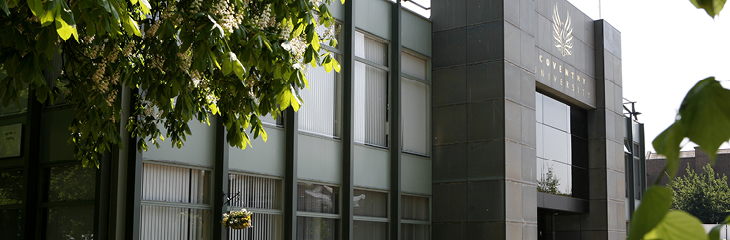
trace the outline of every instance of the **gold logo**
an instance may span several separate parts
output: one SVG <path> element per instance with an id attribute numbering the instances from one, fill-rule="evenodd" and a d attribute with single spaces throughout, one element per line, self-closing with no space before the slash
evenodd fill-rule
<path id="1" fill-rule="evenodd" d="M 573 46 L 572 39 L 573 39 L 572 32 L 571 19 L 569 14 L 566 10 L 567 16 L 565 22 L 562 22 L 559 16 L 557 2 L 555 5 L 553 16 L 553 21 L 555 45 L 561 53 L 563 57 L 568 55 L 572 55 L 571 51 Z"/>

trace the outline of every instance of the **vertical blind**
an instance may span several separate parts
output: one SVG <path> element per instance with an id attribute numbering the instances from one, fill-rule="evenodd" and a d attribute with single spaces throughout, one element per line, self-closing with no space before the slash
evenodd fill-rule
<path id="1" fill-rule="evenodd" d="M 339 233 L 339 220 L 337 219 L 324 218 L 310 217 L 297 217 L 297 240 L 333 240 L 338 239 Z"/>
<path id="2" fill-rule="evenodd" d="M 297 189 L 298 193 L 297 210 L 300 211 L 322 213 L 339 214 L 339 191 L 338 187 L 324 185 L 311 183 L 305 183 L 299 182 Z"/>
<path id="3" fill-rule="evenodd" d="M 401 53 L 402 72 L 409 76 L 401 78 L 401 105 L 402 147 L 404 151 L 409 152 L 427 155 L 429 154 L 430 146 L 430 96 L 429 85 L 425 84 L 427 75 L 427 61 L 406 53 Z M 417 78 L 419 81 L 408 78 Z"/>
<path id="4" fill-rule="evenodd" d="M 161 239 L 165 240 L 180 239 L 210 239 L 212 231 L 210 200 L 211 183 L 210 178 L 210 171 L 182 167 L 143 163 L 142 178 L 142 199 L 141 214 L 140 239 Z M 181 206 L 175 204 L 186 204 Z"/>
<path id="5" fill-rule="evenodd" d="M 353 215 L 358 216 L 380 217 L 384 218 L 387 217 L 387 193 L 370 191 L 356 189 L 354 190 L 353 205 Z"/>
<path id="6" fill-rule="evenodd" d="M 358 32 L 356 35 L 355 48 L 356 56 L 364 59 L 370 62 L 357 61 L 355 65 L 354 94 L 354 137 L 356 142 L 380 146 L 387 146 L 386 132 L 387 114 L 388 72 L 371 64 L 376 64 L 387 68 L 387 45 L 364 35 Z"/>
<path id="7" fill-rule="evenodd" d="M 195 209 L 180 207 L 157 206 L 141 205 L 141 213 L 140 239 L 161 240 L 174 240 L 185 239 L 189 240 L 206 239 L 210 239 L 211 233 L 211 224 L 209 222 L 211 210 Z"/>
<path id="8" fill-rule="evenodd" d="M 239 174 L 229 174 L 229 195 L 232 196 L 240 192 L 239 197 L 230 201 L 230 206 L 235 207 L 249 208 L 266 209 L 281 209 L 281 194 L 282 190 L 281 185 L 281 180 L 277 179 L 251 176 Z"/>
<path id="9" fill-rule="evenodd" d="M 316 133 L 328 136 L 338 136 L 336 123 L 338 118 L 337 106 L 336 101 L 338 84 L 337 83 L 337 74 L 334 70 L 328 73 L 323 66 L 314 68 L 307 64 L 307 80 L 310 88 L 301 90 L 300 95 L 304 103 L 302 107 L 299 111 L 299 129 L 305 131 Z"/>
<path id="10" fill-rule="evenodd" d="M 252 224 L 254 227 L 242 230 L 229 230 L 229 239 L 236 240 L 277 240 L 282 238 L 282 214 L 270 214 L 258 213 L 255 209 L 263 209 L 282 210 L 282 181 L 279 179 L 252 176 L 233 173 L 229 175 L 229 195 L 233 196 L 239 193 L 238 197 L 234 198 L 230 201 L 230 206 L 234 208 L 247 208 L 253 212 L 252 219 Z"/>
<path id="11" fill-rule="evenodd" d="M 142 185 L 142 199 L 145 200 L 186 203 L 203 204 L 209 204 L 210 179 L 210 171 L 179 167 L 145 163 L 143 164 Z"/>
<path id="12" fill-rule="evenodd" d="M 427 197 L 422 197 L 414 196 L 402 195 L 402 200 L 401 219 L 428 221 L 429 219 L 429 202 Z"/>
<path id="13" fill-rule="evenodd" d="M 242 230 L 228 229 L 228 235 L 230 240 L 278 240 L 282 239 L 282 215 L 254 213 L 252 216 L 252 225 L 253 227 Z"/>

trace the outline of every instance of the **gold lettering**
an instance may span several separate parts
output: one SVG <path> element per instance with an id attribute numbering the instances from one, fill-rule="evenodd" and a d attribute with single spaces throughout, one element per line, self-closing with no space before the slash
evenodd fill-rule
<path id="1" fill-rule="evenodd" d="M 557 82 L 557 77 L 555 76 L 553 76 L 554 81 Z"/>
<path id="2" fill-rule="evenodd" d="M 543 55 L 539 55 L 539 62 L 541 62 L 542 64 L 543 60 L 542 57 L 543 59 Z"/>
<path id="3" fill-rule="evenodd" d="M 567 77 L 571 76 L 569 74 L 569 72 L 566 68 L 565 75 Z"/>
<path id="4" fill-rule="evenodd" d="M 580 82 L 581 80 L 580 76 L 578 74 L 577 76 L 577 81 Z"/>
<path id="5" fill-rule="evenodd" d="M 561 77 L 560 82 L 561 87 L 563 84 L 563 80 Z"/>
<path id="6" fill-rule="evenodd" d="M 557 65 L 556 62 L 553 61 L 553 69 L 556 69 Z"/>
<path id="7" fill-rule="evenodd" d="M 562 65 L 560 65 L 559 68 L 559 72 L 562 73 L 563 72 L 562 69 Z"/>
<path id="8" fill-rule="evenodd" d="M 544 70 L 542 69 L 540 69 L 541 77 L 544 77 Z"/>
<path id="9" fill-rule="evenodd" d="M 546 60 L 546 64 L 549 68 L 550 64 L 550 60 L 548 57 Z"/>
<path id="10" fill-rule="evenodd" d="M 574 79 L 575 76 L 574 72 L 571 72 L 571 79 Z"/>
<path id="11" fill-rule="evenodd" d="M 572 91 L 575 92 L 575 84 L 570 85 L 572 86 Z"/>

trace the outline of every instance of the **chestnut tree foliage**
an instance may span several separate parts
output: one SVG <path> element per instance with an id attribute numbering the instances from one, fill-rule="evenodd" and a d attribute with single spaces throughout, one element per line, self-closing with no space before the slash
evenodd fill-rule
<path id="1" fill-rule="evenodd" d="M 100 155 L 115 145 L 122 146 L 119 125 L 141 139 L 134 146 L 141 151 L 147 149 L 147 141 L 159 147 L 158 140 L 168 139 L 173 145 L 180 148 L 190 131 L 188 124 L 193 119 L 209 123 L 210 114 L 222 116 L 230 146 L 245 148 L 252 136 L 267 139 L 260 117 L 269 114 L 277 117 L 280 111 L 290 107 L 297 111 L 301 103 L 298 90 L 309 86 L 305 77 L 306 65 L 324 66 L 327 71 L 339 70 L 339 64 L 322 45 L 336 46 L 335 20 L 328 9 L 329 0 L 52 0 L 0 0 L 0 77 L 0 102 L 5 106 L 19 103 L 20 95 L 29 91 L 41 102 L 54 101 L 62 97 L 75 110 L 75 117 L 69 127 L 71 134 L 69 142 L 75 145 L 75 155 L 85 165 L 98 164 Z M 136 90 L 134 110 L 128 119 L 121 119 L 122 106 L 119 95 L 123 89 Z"/>

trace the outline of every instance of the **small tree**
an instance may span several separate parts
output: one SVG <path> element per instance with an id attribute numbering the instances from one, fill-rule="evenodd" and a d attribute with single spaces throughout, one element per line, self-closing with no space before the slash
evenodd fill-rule
<path id="1" fill-rule="evenodd" d="M 681 210 L 685 211 L 697 217 L 704 223 L 714 223 L 723 222 L 726 216 L 726 212 L 730 211 L 730 189 L 727 183 L 727 176 L 716 174 L 710 164 L 703 167 L 704 173 L 698 173 L 687 167 L 687 176 L 678 177 L 667 185 L 672 189 L 672 209 Z"/>
<path id="2" fill-rule="evenodd" d="M 537 185 L 538 183 L 537 190 L 540 192 L 566 196 L 571 196 L 571 193 L 565 193 L 561 192 L 558 188 L 560 184 L 560 178 L 554 174 L 552 167 L 549 167 L 547 173 L 542 174 L 541 178 L 537 180 Z"/>

